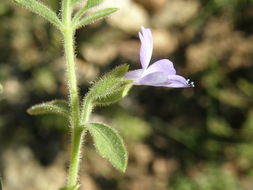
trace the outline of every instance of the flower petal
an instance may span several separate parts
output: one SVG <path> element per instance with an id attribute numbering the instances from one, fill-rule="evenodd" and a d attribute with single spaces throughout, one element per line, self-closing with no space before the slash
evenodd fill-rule
<path id="1" fill-rule="evenodd" d="M 143 69 L 137 69 L 139 70 L 135 70 L 127 72 L 124 78 L 127 80 L 134 80 L 135 81 L 140 79 L 143 72 Z"/>
<path id="2" fill-rule="evenodd" d="M 169 81 L 168 79 L 168 84 L 166 84 L 163 86 L 174 88 L 179 88 L 194 87 L 194 86 L 193 82 L 192 84 L 189 84 L 189 80 L 187 80 L 183 77 L 179 75 L 169 75 L 168 77 Z"/>
<path id="3" fill-rule="evenodd" d="M 194 84 L 189 84 L 189 81 L 187 80 L 183 77 L 179 75 L 168 75 L 164 73 L 160 72 L 155 72 L 148 74 L 143 77 L 134 83 L 136 85 L 141 85 L 156 86 L 160 86 L 174 88 L 179 88 L 194 87 Z"/>
<path id="4" fill-rule="evenodd" d="M 146 28 L 142 27 L 142 32 L 143 33 L 139 32 L 139 37 L 141 41 L 140 56 L 140 61 L 142 65 L 142 68 L 145 70 L 148 66 L 151 59 L 153 48 L 153 42 L 151 30 Z"/>
<path id="5" fill-rule="evenodd" d="M 175 75 L 176 73 L 176 71 L 173 65 L 173 64 L 170 60 L 166 59 L 162 59 L 158 61 L 149 66 L 144 72 L 143 75 L 145 75 L 155 72 L 161 72 L 167 75 Z"/>
<path id="6" fill-rule="evenodd" d="M 148 74 L 138 80 L 137 85 L 141 85 L 158 86 L 163 86 L 164 84 L 168 84 L 168 75 L 165 74 L 161 72 L 156 72 Z"/>

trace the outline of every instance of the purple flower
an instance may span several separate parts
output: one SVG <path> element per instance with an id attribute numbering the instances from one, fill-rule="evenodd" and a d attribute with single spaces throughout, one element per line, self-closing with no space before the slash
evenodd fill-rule
<path id="1" fill-rule="evenodd" d="M 192 82 L 188 79 L 187 80 L 183 77 L 179 75 L 176 74 L 176 71 L 171 61 L 167 59 L 162 59 L 157 61 L 151 65 L 149 65 L 151 59 L 153 48 L 153 42 L 151 30 L 147 28 L 142 27 L 140 32 L 139 33 L 139 37 L 141 41 L 140 56 L 140 61 L 143 69 L 139 69 L 127 72 L 125 76 L 125 79 L 129 80 L 133 80 L 133 84 L 136 85 L 162 86 L 167 87 L 177 88 L 194 87 L 194 83 Z"/>

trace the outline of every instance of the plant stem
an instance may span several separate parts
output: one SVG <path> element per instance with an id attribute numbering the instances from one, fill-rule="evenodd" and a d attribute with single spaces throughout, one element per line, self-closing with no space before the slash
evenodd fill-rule
<path id="1" fill-rule="evenodd" d="M 62 19 L 64 27 L 63 32 L 64 41 L 65 49 L 65 53 L 67 65 L 68 82 L 69 88 L 70 100 L 72 115 L 71 114 L 72 120 L 72 127 L 71 150 L 71 156 L 69 169 L 68 180 L 68 186 L 71 187 L 77 184 L 79 167 L 79 159 L 81 151 L 83 128 L 80 127 L 79 122 L 79 116 L 80 118 L 79 109 L 79 96 L 78 92 L 74 58 L 75 58 L 74 51 L 74 38 L 75 30 L 72 26 L 72 22 L 71 18 L 72 12 L 71 0 L 63 0 L 62 9 Z"/>
<path id="2" fill-rule="evenodd" d="M 69 168 L 68 182 L 68 186 L 71 187 L 77 184 L 78 177 L 79 165 L 81 149 L 79 148 L 81 148 L 83 133 L 83 128 L 79 127 L 75 129 L 74 129 L 72 133 L 72 145 L 71 158 Z"/>

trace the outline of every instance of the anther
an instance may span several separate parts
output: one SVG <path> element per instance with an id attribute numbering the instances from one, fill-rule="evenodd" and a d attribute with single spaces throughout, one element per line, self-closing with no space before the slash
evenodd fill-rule
<path id="1" fill-rule="evenodd" d="M 195 87 L 195 85 L 193 81 L 190 81 L 190 79 L 187 79 L 186 81 L 189 86 L 191 87 Z"/>

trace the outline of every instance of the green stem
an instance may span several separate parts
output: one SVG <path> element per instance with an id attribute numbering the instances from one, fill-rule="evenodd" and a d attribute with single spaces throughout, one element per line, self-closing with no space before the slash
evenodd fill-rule
<path id="1" fill-rule="evenodd" d="M 64 26 L 63 31 L 65 49 L 65 53 L 67 65 L 67 70 L 69 86 L 70 101 L 72 114 L 71 113 L 72 121 L 72 128 L 71 151 L 71 156 L 69 169 L 68 180 L 68 186 L 71 187 L 77 184 L 79 167 L 79 161 L 81 150 L 83 128 L 80 127 L 79 120 L 80 115 L 79 112 L 79 97 L 77 85 L 77 81 L 75 69 L 75 65 L 74 58 L 75 60 L 74 49 L 74 38 L 75 30 L 72 26 L 72 9 L 71 0 L 63 0 L 62 6 L 62 21 Z"/>
<path id="2" fill-rule="evenodd" d="M 68 184 L 69 187 L 72 187 L 77 184 L 78 177 L 79 165 L 81 151 L 82 139 L 84 132 L 83 133 L 83 128 L 79 127 L 79 128 L 74 129 L 72 133 L 72 143 L 71 158 L 69 167 Z"/>
<path id="3" fill-rule="evenodd" d="M 70 99 L 72 111 L 72 117 L 73 127 L 78 127 L 79 123 L 79 97 L 78 92 L 76 75 L 75 71 L 74 52 L 73 41 L 74 43 L 74 33 L 73 29 L 69 28 L 66 27 L 65 31 L 64 31 L 65 51 L 66 58 L 67 64 L 67 70 L 68 74 L 69 86 Z"/>

